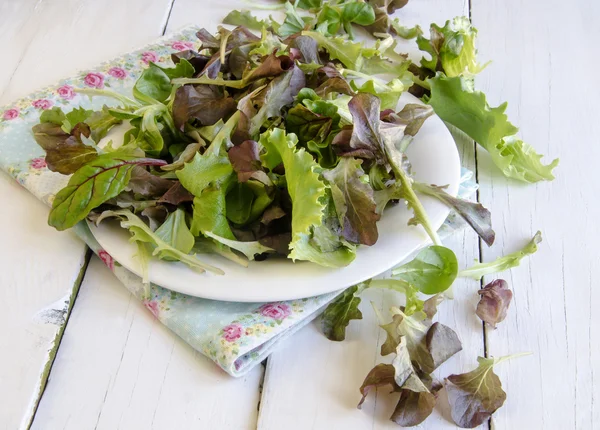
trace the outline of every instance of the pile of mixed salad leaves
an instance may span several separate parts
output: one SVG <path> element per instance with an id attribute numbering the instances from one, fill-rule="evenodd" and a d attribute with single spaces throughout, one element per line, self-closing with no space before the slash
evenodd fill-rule
<path id="1" fill-rule="evenodd" d="M 459 275 L 481 280 L 484 275 L 515 267 L 524 256 L 535 252 L 541 237 L 539 232 L 522 251 L 459 272 L 455 254 L 443 246 L 418 197 L 424 194 L 438 199 L 454 209 L 489 246 L 494 240 L 490 213 L 479 204 L 450 196 L 443 186 L 414 182 L 406 150 L 426 119 L 434 113 L 469 136 L 490 153 L 492 160 L 505 176 L 527 182 L 550 180 L 558 159 L 544 166 L 540 155 L 516 136 L 517 130 L 504 113 L 506 104 L 490 108 L 484 94 L 474 89 L 474 76 L 486 66 L 478 64 L 475 47 L 476 29 L 462 16 L 440 27 L 432 23 L 428 39 L 419 26 L 408 28 L 389 15 L 406 4 L 407 0 L 334 1 L 300 0 L 284 4 L 286 20 L 258 19 L 246 11 L 232 11 L 223 21 L 236 27 L 230 30 L 220 26 L 215 36 L 204 29 L 198 31 L 198 49 L 172 54 L 173 68 L 151 63 L 136 81 L 131 98 L 107 89 L 80 89 L 80 93 L 111 98 L 116 102 L 95 111 L 78 108 L 66 113 L 56 107 L 43 113 L 33 130 L 36 141 L 45 150 L 48 169 L 71 177 L 67 186 L 56 195 L 48 223 L 61 231 L 87 219 L 97 222 L 115 216 L 132 235 L 143 261 L 151 254 L 165 260 L 180 261 L 199 271 L 223 272 L 197 258 L 196 253 L 214 252 L 241 264 L 273 253 L 330 267 L 342 267 L 352 263 L 359 245 L 373 246 L 378 238 L 377 222 L 388 205 L 404 201 L 415 217 L 409 223 L 422 226 L 434 242 L 408 263 L 394 269 L 390 279 L 374 280 L 349 288 L 328 307 L 323 316 L 324 333 L 332 340 L 343 340 L 349 320 L 361 318 L 359 294 L 366 288 L 388 288 L 405 294 L 405 306 L 392 308 L 393 321 L 381 326 L 389 335 L 381 350 L 382 355 L 397 354 L 391 364 L 376 365 L 361 386 L 362 404 L 370 389 L 387 384 L 402 395 L 391 419 L 404 427 L 419 424 L 432 412 L 441 386 L 430 373 L 462 348 L 454 330 L 431 320 L 449 288 Z M 479 367 L 471 373 L 449 376 L 445 382 L 454 420 L 461 427 L 476 427 L 501 406 L 506 395 L 491 367 L 503 359 L 479 358 Z M 476 315 L 492 326 L 504 320 L 512 294 L 504 280 L 497 280 L 482 289 Z M 396 50 L 398 38 L 413 39 L 424 55 L 418 64 Z M 396 111 L 400 95 L 406 91 L 423 101 Z M 119 125 L 125 129 L 122 146 L 105 139 L 112 128 Z M 355 31 L 369 32 L 377 41 L 368 45 L 354 41 Z"/>

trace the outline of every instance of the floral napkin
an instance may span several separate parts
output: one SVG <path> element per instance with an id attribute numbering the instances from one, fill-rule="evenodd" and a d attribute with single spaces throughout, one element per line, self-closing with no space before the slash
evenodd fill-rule
<path id="1" fill-rule="evenodd" d="M 197 350 L 211 359 L 232 376 L 241 376 L 265 358 L 279 340 L 291 335 L 315 318 L 339 292 L 287 302 L 265 303 L 245 303 L 223 302 L 198 298 L 177 293 L 152 284 L 149 295 L 140 277 L 128 271 L 100 247 L 84 221 L 75 226 L 76 232 L 109 268 L 132 294 L 142 301 L 154 316 Z M 75 107 L 99 109 L 105 104 L 114 106 L 114 101 L 101 97 L 92 100 L 73 91 L 78 87 L 107 88 L 129 95 L 134 82 L 148 62 L 169 63 L 171 53 L 197 47 L 196 27 L 189 27 L 177 33 L 162 38 L 140 50 L 132 52 L 71 78 L 32 94 L 0 110 L 0 167 L 46 204 L 51 205 L 56 192 L 66 185 L 68 177 L 47 170 L 43 150 L 35 143 L 30 128 L 38 121 L 40 112 L 57 105 L 68 111 Z M 476 190 L 471 171 L 464 170 L 459 193 L 463 196 L 471 195 Z M 461 224 L 457 217 L 451 213 L 440 232 L 447 235 Z"/>

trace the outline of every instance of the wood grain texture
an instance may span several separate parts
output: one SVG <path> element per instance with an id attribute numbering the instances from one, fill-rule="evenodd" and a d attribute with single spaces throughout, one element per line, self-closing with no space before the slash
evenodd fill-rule
<path id="1" fill-rule="evenodd" d="M 226 429 L 255 429 L 262 367 L 258 366 L 246 376 L 238 379 L 232 378 L 210 361 L 195 351 L 153 317 L 151 313 L 127 291 L 95 255 L 91 261 L 80 291 L 52 371 L 50 380 L 41 402 L 32 429 L 185 429 L 189 428 Z"/>
<path id="2" fill-rule="evenodd" d="M 360 398 L 358 389 L 369 370 L 380 362 L 389 362 L 390 357 L 383 358 L 378 354 L 386 334 L 379 328 L 370 300 L 386 316 L 390 306 L 402 304 L 403 298 L 395 293 L 366 290 L 361 305 L 364 320 L 350 323 L 346 341 L 339 343 L 329 341 L 322 334 L 316 324 L 308 326 L 268 358 L 258 426 L 259 430 L 294 429 L 330 429 L 334 428 L 355 429 L 398 429 L 389 419 L 398 400 L 398 395 L 389 395 L 389 389 L 380 389 L 366 401 L 361 411 L 355 408 Z M 476 356 L 484 354 L 482 325 L 474 313 L 477 300 L 478 282 L 460 279 L 453 286 L 455 299 L 441 304 L 437 320 L 456 329 L 464 348 L 435 372 L 439 378 L 472 369 Z M 426 29 L 432 21 L 442 24 L 446 19 L 459 15 L 468 14 L 467 3 L 462 1 L 425 1 L 412 3 L 398 14 L 406 25 L 420 24 Z M 451 247 L 464 267 L 478 257 L 479 250 L 477 236 L 468 229 L 445 241 Z M 439 406 L 421 428 L 430 429 L 457 428 L 452 423 L 443 392 L 440 396 Z M 464 167 L 475 169 L 473 142 L 457 134 L 456 138 Z"/>
<path id="3" fill-rule="evenodd" d="M 597 286 L 600 273 L 600 255 L 598 251 L 600 208 L 596 197 L 600 187 L 595 164 L 600 156 L 600 126 L 597 101 L 600 91 L 599 80 L 587 78 L 598 66 L 596 42 L 600 36 L 597 22 L 600 17 L 600 3 L 591 1 L 561 2 L 557 1 L 473 0 L 473 22 L 480 30 L 480 57 L 493 59 L 494 63 L 477 79 L 477 86 L 486 92 L 493 105 L 509 100 L 508 115 L 521 130 L 522 137 L 550 160 L 556 157 L 561 159 L 554 182 L 523 186 L 499 176 L 482 150 L 478 155 L 482 202 L 492 210 L 494 224 L 500 227 L 496 244 L 490 249 L 483 249 L 483 260 L 487 261 L 522 246 L 539 228 L 545 236 L 538 253 L 510 272 L 502 275 L 514 290 L 514 300 L 507 319 L 494 331 L 487 332 L 489 353 L 496 356 L 530 350 L 534 355 L 503 364 L 497 370 L 508 394 L 507 402 L 494 418 L 494 428 L 597 429 L 600 412 L 598 376 L 600 372 L 599 325 L 600 319 L 596 310 L 600 302 Z"/>

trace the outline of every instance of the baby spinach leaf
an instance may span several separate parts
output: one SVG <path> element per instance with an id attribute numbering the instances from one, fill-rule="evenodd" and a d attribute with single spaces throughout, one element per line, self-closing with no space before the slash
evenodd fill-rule
<path id="1" fill-rule="evenodd" d="M 64 230 L 73 226 L 78 222 L 84 219 L 90 211 L 106 201 L 118 195 L 126 186 L 130 178 L 132 169 L 136 166 L 151 165 L 159 166 L 167 163 L 161 160 L 146 158 L 137 158 L 116 153 L 100 155 L 77 170 L 70 179 L 66 187 L 59 191 L 54 200 L 49 216 L 49 224 L 59 230 Z"/>
<path id="2" fill-rule="evenodd" d="M 360 284 L 347 289 L 336 298 L 333 302 L 329 304 L 322 316 L 321 324 L 323 332 L 329 340 L 338 341 L 343 341 L 345 338 L 345 330 L 352 319 L 362 319 L 362 314 L 358 307 L 361 301 L 358 295 L 365 288 Z M 367 392 L 363 392 L 363 400 L 366 396 Z M 361 393 L 363 389 L 361 386 Z"/>
<path id="3" fill-rule="evenodd" d="M 448 400 L 450 404 L 452 418 L 457 425 L 462 428 L 475 428 L 489 419 L 494 412 L 502 406 L 506 398 L 506 394 L 502 388 L 501 381 L 493 371 L 493 366 L 509 359 L 527 354 L 517 354 L 498 358 L 490 358 L 478 357 L 478 367 L 469 373 L 450 375 L 446 380 L 445 386 L 448 394 Z"/>
<path id="4" fill-rule="evenodd" d="M 493 327 L 496 328 L 496 324 L 503 321 L 506 317 L 508 309 L 513 295 L 512 291 L 508 288 L 508 284 L 502 278 L 488 283 L 484 288 L 479 290 L 480 300 L 477 306 L 476 313 L 479 318 Z"/>
<path id="5" fill-rule="evenodd" d="M 244 225 L 249 219 L 251 214 L 252 206 L 254 199 L 254 195 L 251 189 L 245 183 L 236 183 L 231 187 L 226 196 L 226 217 L 232 222 L 239 225 Z"/>
<path id="6" fill-rule="evenodd" d="M 498 258 L 494 261 L 486 263 L 477 263 L 465 270 L 459 272 L 458 276 L 463 277 L 469 277 L 479 281 L 484 276 L 489 274 L 496 273 L 518 266 L 523 258 L 536 252 L 538 248 L 537 246 L 542 240 L 542 236 L 540 231 L 538 231 L 527 245 L 523 249 L 507 255 Z"/>
<path id="7" fill-rule="evenodd" d="M 171 80 L 163 70 L 154 64 L 150 63 L 149 67 L 144 71 L 133 87 L 133 96 L 142 103 L 149 105 L 166 101 L 170 95 L 172 89 Z"/>
<path id="8" fill-rule="evenodd" d="M 169 214 L 164 223 L 153 233 L 157 236 L 164 242 L 181 252 L 185 254 L 189 254 L 193 247 L 195 242 L 194 236 L 191 233 L 186 223 L 186 212 L 182 209 L 178 208 L 176 211 Z"/>
<path id="9" fill-rule="evenodd" d="M 415 286 L 423 293 L 430 295 L 441 293 L 450 287 L 456 278 L 458 271 L 458 262 L 454 253 L 446 247 L 433 245 L 421 250 L 413 260 L 392 270 L 392 275 L 397 278 L 402 279 Z"/>

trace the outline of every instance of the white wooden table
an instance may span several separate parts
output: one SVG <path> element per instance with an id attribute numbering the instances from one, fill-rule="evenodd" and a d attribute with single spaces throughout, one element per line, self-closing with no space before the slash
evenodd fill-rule
<path id="1" fill-rule="evenodd" d="M 364 321 L 351 323 L 346 343 L 331 343 L 311 324 L 281 346 L 266 362 L 241 379 L 232 379 L 155 320 L 72 233 L 59 233 L 46 226 L 47 208 L 5 175 L 1 175 L 0 257 L 0 429 L 34 428 L 39 429 L 329 429 L 398 428 L 387 420 L 396 401 L 382 392 L 356 411 L 359 384 L 376 361 L 382 336 L 367 300 L 363 300 Z M 464 165 L 476 171 L 480 185 L 479 200 L 492 211 L 497 240 L 493 247 L 481 246 L 471 231 L 455 236 L 449 243 L 465 266 L 480 256 L 485 262 L 521 246 L 540 228 L 545 238 L 538 253 L 505 276 L 515 294 L 508 318 L 495 330 L 484 330 L 474 314 L 479 282 L 462 280 L 454 286 L 456 300 L 443 304 L 439 319 L 457 330 L 465 348 L 441 368 L 440 375 L 473 369 L 477 355 L 532 351 L 535 355 L 505 363 L 497 369 L 509 398 L 490 424 L 497 429 L 600 429 L 600 281 L 600 180 L 598 176 L 600 157 L 600 87 L 598 54 L 600 2 L 596 0 L 412 0 L 400 15 L 407 24 L 437 22 L 462 14 L 470 16 L 480 32 L 479 58 L 495 60 L 477 79 L 477 86 L 486 92 L 492 106 L 508 99 L 510 119 L 521 127 L 522 137 L 543 153 L 562 159 L 554 182 L 522 187 L 498 175 L 487 154 L 467 139 L 458 140 Z M 206 23 L 206 15 L 221 17 L 231 8 L 245 5 L 235 0 L 0 0 L 0 105 L 85 68 L 152 41 L 160 35 L 189 23 Z M 429 429 L 455 428 L 442 407 L 421 427 Z M 386 296 L 372 294 L 367 298 L 382 306 Z"/>

